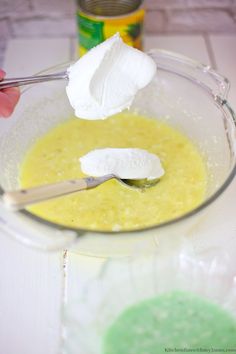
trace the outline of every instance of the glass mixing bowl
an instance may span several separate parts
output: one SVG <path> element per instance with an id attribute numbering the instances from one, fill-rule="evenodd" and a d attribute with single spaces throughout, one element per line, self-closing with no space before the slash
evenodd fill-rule
<path id="1" fill-rule="evenodd" d="M 145 256 L 118 258 L 106 260 L 98 275 L 93 277 L 85 284 L 73 288 L 73 293 L 69 291 L 62 308 L 63 336 L 63 354 L 102 354 L 104 335 L 109 327 L 124 310 L 140 302 L 166 294 L 178 291 L 196 295 L 209 302 L 217 305 L 228 313 L 236 320 L 236 278 L 234 270 L 236 265 L 236 260 L 230 253 L 220 250 L 216 256 L 203 253 L 195 253 L 191 243 L 187 241 L 173 251 L 163 245 L 155 252 Z M 162 352 L 157 343 L 157 353 Z M 193 323 L 199 320 L 193 317 Z M 145 332 L 145 320 L 142 328 Z M 201 317 L 204 310 L 198 313 Z M 121 334 L 120 341 L 124 340 Z M 183 338 L 187 336 L 183 332 Z M 146 329 L 147 337 L 149 331 Z M 139 335 L 143 335 L 141 330 Z"/>
<path id="2" fill-rule="evenodd" d="M 138 111 L 142 114 L 162 119 L 186 134 L 201 151 L 206 161 L 209 175 L 206 199 L 197 208 L 178 218 L 149 228 L 127 232 L 98 232 L 80 229 L 69 228 L 43 220 L 27 211 L 11 212 L 5 209 L 0 201 L 0 227 L 23 243 L 48 250 L 56 250 L 73 244 L 74 249 L 80 253 L 95 256 L 128 255 L 136 249 L 153 249 L 157 244 L 159 237 L 172 237 L 176 234 L 185 234 L 193 224 L 199 222 L 201 214 L 218 198 L 231 182 L 236 172 L 236 163 L 235 144 L 236 138 L 235 115 L 227 100 L 229 85 L 228 81 L 210 68 L 180 55 L 162 50 L 154 50 L 149 53 L 155 61 L 157 66 L 156 77 L 149 86 L 139 92 L 130 110 Z M 55 81 L 30 86 L 24 89 L 19 105 L 11 119 L 0 121 L 1 154 L 0 159 L 0 191 L 15 189 L 19 187 L 18 175 L 21 162 L 26 152 L 35 140 L 57 124 L 69 118 L 73 113 L 65 93 L 66 81 Z M 52 73 L 65 70 L 71 63 L 67 63 L 48 69 L 43 73 Z"/>

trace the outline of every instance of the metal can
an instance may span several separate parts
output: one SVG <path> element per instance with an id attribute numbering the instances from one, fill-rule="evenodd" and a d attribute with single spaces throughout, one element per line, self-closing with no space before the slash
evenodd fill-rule
<path id="1" fill-rule="evenodd" d="M 119 32 L 124 42 L 138 49 L 142 49 L 142 43 L 143 23 L 145 12 L 145 10 L 141 7 L 143 0 L 77 0 L 78 6 L 77 16 L 78 26 L 78 40 L 79 38 L 78 46 L 79 56 L 84 55 L 88 50 L 102 42 L 116 33 Z"/>

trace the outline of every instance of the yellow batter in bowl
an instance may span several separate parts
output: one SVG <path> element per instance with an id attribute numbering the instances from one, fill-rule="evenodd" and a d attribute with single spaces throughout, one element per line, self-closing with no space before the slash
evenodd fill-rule
<path id="1" fill-rule="evenodd" d="M 73 227 L 104 231 L 132 230 L 152 226 L 172 219 L 182 215 L 198 206 L 204 199 L 206 194 L 207 174 L 206 168 L 203 158 L 197 148 L 186 136 L 167 124 L 157 120 L 129 112 L 121 113 L 106 120 L 92 121 L 81 120 L 73 117 L 53 129 L 35 143 L 25 157 L 22 165 L 20 179 L 21 187 L 25 188 L 70 179 L 83 177 L 80 166 L 79 158 L 94 149 L 110 147 L 117 148 L 141 148 L 158 155 L 165 170 L 165 174 L 157 185 L 144 191 L 129 189 L 115 180 L 111 180 L 94 189 L 58 198 L 29 207 L 29 211 L 47 220 L 60 224 Z"/>

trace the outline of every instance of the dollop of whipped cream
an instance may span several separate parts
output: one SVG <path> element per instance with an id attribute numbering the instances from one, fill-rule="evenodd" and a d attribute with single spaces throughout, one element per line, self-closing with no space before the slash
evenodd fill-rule
<path id="1" fill-rule="evenodd" d="M 112 174 L 122 179 L 155 179 L 160 177 L 165 173 L 158 156 L 142 149 L 136 148 L 105 148 L 101 149 L 92 150 L 82 157 L 80 158 L 81 168 L 83 173 L 96 177 Z"/>
<path id="2" fill-rule="evenodd" d="M 76 117 L 91 120 L 103 119 L 130 107 L 135 96 L 138 91 L 146 86 L 154 77 L 156 70 L 156 63 L 146 54 L 125 44 L 118 33 L 92 49 L 81 58 L 67 70 L 69 81 L 66 90 L 71 106 L 74 108 Z"/>

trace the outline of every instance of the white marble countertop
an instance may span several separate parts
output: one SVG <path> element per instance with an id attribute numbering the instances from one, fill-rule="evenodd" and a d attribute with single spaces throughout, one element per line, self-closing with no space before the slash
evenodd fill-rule
<path id="1" fill-rule="evenodd" d="M 18 243 L 2 232 L 0 232 L 0 257 L 1 261 L 0 274 L 0 352 L 6 354 L 52 354 L 61 353 L 61 325 L 60 314 L 63 301 L 69 301 L 99 270 L 105 259 L 80 256 L 72 252 L 45 253 L 27 248 Z M 236 46 L 236 35 L 195 36 L 177 36 L 150 36 L 145 39 L 145 45 L 146 49 L 157 47 L 175 51 L 183 54 L 210 65 L 216 69 L 231 81 L 231 90 L 229 100 L 234 108 L 236 108 L 236 72 L 235 68 Z M 65 38 L 49 39 L 22 39 L 18 38 L 9 41 L 5 57 L 4 68 L 10 76 L 20 76 L 29 75 L 42 69 L 73 59 L 75 55 L 75 44 L 74 39 Z M 236 220 L 235 215 L 236 181 L 234 181 L 205 219 L 201 226 L 196 232 L 203 236 L 207 233 L 208 237 L 206 240 L 216 252 L 225 247 L 231 250 L 232 255 L 236 255 Z"/>

